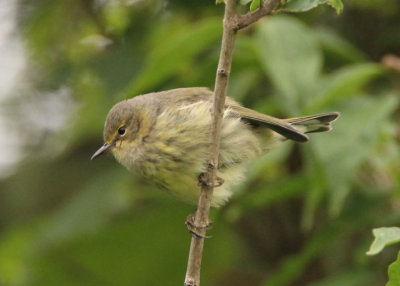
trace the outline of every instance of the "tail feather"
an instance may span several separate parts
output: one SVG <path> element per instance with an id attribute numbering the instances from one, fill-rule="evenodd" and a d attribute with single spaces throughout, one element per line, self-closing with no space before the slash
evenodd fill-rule
<path id="1" fill-rule="evenodd" d="M 332 129 L 331 125 L 330 123 L 334 121 L 339 117 L 339 113 L 335 112 L 327 113 L 309 116 L 293 118 L 286 119 L 285 121 L 292 125 L 294 127 L 301 132 L 305 133 L 322 132 L 328 131 Z"/>

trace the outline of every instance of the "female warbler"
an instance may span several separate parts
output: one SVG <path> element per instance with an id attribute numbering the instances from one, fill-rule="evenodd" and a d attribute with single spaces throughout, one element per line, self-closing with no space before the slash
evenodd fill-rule
<path id="1" fill-rule="evenodd" d="M 206 88 L 194 87 L 196 88 L 183 88 L 142 95 L 117 103 L 110 111 L 107 117 L 104 128 L 104 138 L 105 144 L 93 155 L 91 160 L 109 150 L 120 163 L 130 170 L 140 174 L 154 182 L 162 189 L 182 200 L 192 203 L 197 203 L 200 192 L 198 185 L 198 176 L 206 171 L 205 165 L 208 155 L 209 148 L 212 100 L 213 93 Z M 242 181 L 246 170 L 249 163 L 287 139 L 305 143 L 309 139 L 306 133 L 327 131 L 331 129 L 330 123 L 340 115 L 335 112 L 303 117 L 284 119 L 280 119 L 265 115 L 244 107 L 227 96 L 223 117 L 217 175 L 224 180 L 224 184 L 213 191 L 212 206 L 218 207 L 224 204 L 232 194 L 232 187 Z"/>

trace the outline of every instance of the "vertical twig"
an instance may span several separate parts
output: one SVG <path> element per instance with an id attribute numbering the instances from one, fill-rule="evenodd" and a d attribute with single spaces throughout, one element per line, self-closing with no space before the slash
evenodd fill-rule
<path id="1" fill-rule="evenodd" d="M 236 32 L 241 29 L 255 22 L 262 17 L 271 13 L 280 0 L 271 0 L 264 2 L 257 11 L 243 15 L 238 15 L 236 11 L 236 0 L 226 0 L 224 17 L 223 22 L 223 33 L 221 49 L 214 90 L 214 94 L 210 143 L 209 158 L 207 165 L 207 169 L 202 186 L 197 210 L 195 214 L 194 221 L 194 226 L 200 226 L 197 230 L 199 236 L 192 235 L 186 275 L 184 286 L 200 286 L 200 270 L 204 243 L 204 239 L 206 232 L 205 226 L 209 223 L 209 214 L 214 185 L 218 163 L 221 127 L 227 88 L 231 69 L 232 57 L 234 47 Z"/>
<path id="2" fill-rule="evenodd" d="M 207 165 L 208 167 L 204 182 L 202 185 L 198 206 L 194 220 L 195 226 L 204 226 L 208 224 L 209 220 L 209 214 L 214 184 L 216 176 L 216 171 L 218 164 L 218 159 L 220 140 L 221 127 L 226 93 L 230 70 L 235 39 L 235 31 L 229 26 L 230 20 L 236 13 L 236 0 L 227 0 L 225 10 L 223 25 L 223 35 L 219 61 L 216 77 L 214 92 L 214 100 L 213 104 L 210 149 L 210 156 Z M 196 236 L 192 236 L 186 275 L 185 282 L 185 286 L 200 286 L 200 271 L 204 242 L 204 238 Z M 206 232 L 206 228 L 199 228 L 198 230 L 200 235 L 205 236 Z"/>

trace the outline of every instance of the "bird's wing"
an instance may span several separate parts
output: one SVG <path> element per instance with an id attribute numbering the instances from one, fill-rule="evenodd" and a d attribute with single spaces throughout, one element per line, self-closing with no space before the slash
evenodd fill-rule
<path id="1" fill-rule="evenodd" d="M 227 103 L 230 110 L 233 116 L 239 117 L 244 121 L 254 125 L 261 125 L 271 129 L 276 132 L 289 139 L 300 142 L 305 142 L 309 140 L 308 136 L 299 131 L 289 123 L 284 120 L 263 114 L 236 104 L 229 105 L 230 99 Z"/>
<path id="2" fill-rule="evenodd" d="M 328 131 L 332 129 L 331 122 L 335 121 L 340 115 L 338 112 L 327 112 L 329 113 L 318 114 L 316 115 L 300 117 L 285 119 L 284 120 L 302 131 L 305 133 L 320 132 Z"/>
<path id="3" fill-rule="evenodd" d="M 262 125 L 276 132 L 289 139 L 300 142 L 304 142 L 308 141 L 309 137 L 299 131 L 288 122 L 274 117 L 262 114 L 242 106 L 234 100 L 228 97 L 226 97 L 225 107 L 229 109 L 232 116 L 240 117 L 242 120 L 254 125 Z M 166 100 L 171 100 L 172 98 L 173 103 L 187 105 L 199 101 L 207 100 L 208 101 L 212 99 L 213 92 L 207 88 L 194 87 L 196 88 L 184 88 L 176 89 L 155 94 L 160 98 L 160 94 Z"/>

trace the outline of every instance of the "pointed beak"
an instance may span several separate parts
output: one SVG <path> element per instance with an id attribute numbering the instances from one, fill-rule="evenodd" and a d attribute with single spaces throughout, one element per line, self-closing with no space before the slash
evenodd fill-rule
<path id="1" fill-rule="evenodd" d="M 104 153 L 111 147 L 112 147 L 112 144 L 105 143 L 102 147 L 101 147 L 92 155 L 91 160 L 95 159 L 96 158 Z"/>

